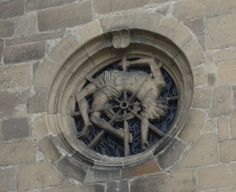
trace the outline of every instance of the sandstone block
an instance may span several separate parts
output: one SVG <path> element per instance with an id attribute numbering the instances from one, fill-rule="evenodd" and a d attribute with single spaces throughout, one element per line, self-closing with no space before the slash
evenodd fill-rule
<path id="1" fill-rule="evenodd" d="M 0 191 L 16 191 L 17 189 L 16 172 L 14 168 L 7 168 L 5 169 L 0 169 Z"/>
<path id="2" fill-rule="evenodd" d="M 101 0 L 99 1 L 94 1 L 94 8 L 95 12 L 100 13 L 105 13 L 117 11 L 122 10 L 130 9 L 144 6 L 144 5 L 149 3 L 151 1 L 149 0 L 129 0 L 125 1 L 113 0 Z"/>
<path id="3" fill-rule="evenodd" d="M 149 174 L 157 173 L 161 171 L 159 164 L 153 159 L 150 159 L 145 162 L 141 164 L 135 166 L 129 167 L 125 167 L 127 168 L 122 169 L 122 176 L 125 177 L 135 177 L 144 175 Z"/>
<path id="4" fill-rule="evenodd" d="M 38 144 L 40 149 L 44 154 L 47 158 L 48 160 L 55 161 L 60 158 L 60 154 L 56 147 L 52 141 L 52 138 L 48 136 L 49 137 L 46 137 L 39 141 Z"/>
<path id="5" fill-rule="evenodd" d="M 219 116 L 224 115 L 230 114 L 232 110 L 232 92 L 231 87 L 227 86 L 219 86 L 214 89 L 213 98 L 213 100 L 212 105 L 210 111 L 210 116 L 215 117 Z"/>
<path id="6" fill-rule="evenodd" d="M 207 76 L 207 80 L 208 86 L 214 86 L 216 81 L 216 77 L 215 74 L 211 73 L 210 72 Z"/>
<path id="7" fill-rule="evenodd" d="M 4 60 L 5 64 L 18 63 L 33 60 L 41 59 L 45 54 L 45 43 L 43 42 L 38 42 L 40 43 L 35 43 L 31 44 L 14 46 L 9 46 L 5 47 L 4 54 Z"/>
<path id="8" fill-rule="evenodd" d="M 174 16 L 182 20 L 193 20 L 207 16 L 220 15 L 225 13 L 229 13 L 235 10 L 236 10 L 236 2 L 233 0 L 228 0 L 226 4 L 224 0 L 206 0 L 208 1 L 202 0 L 189 0 L 187 1 L 183 1 L 177 2 L 174 6 Z"/>
<path id="9" fill-rule="evenodd" d="M 192 107 L 199 108 L 208 109 L 210 107 L 212 98 L 212 93 L 211 89 L 203 88 L 198 88 L 194 89 L 194 91 L 193 98 Z"/>
<path id="10" fill-rule="evenodd" d="M 232 115 L 230 122 L 230 130 L 232 138 L 236 139 L 236 110 Z"/>
<path id="11" fill-rule="evenodd" d="M 13 17 L 21 15 L 25 14 L 24 13 L 24 0 L 11 0 L 7 1 L 1 1 L 0 4 L 0 19 L 4 19 Z"/>
<path id="12" fill-rule="evenodd" d="M 209 133 L 213 132 L 216 133 L 217 131 L 217 124 L 216 120 L 212 119 L 210 119 L 206 121 L 203 131 L 205 133 Z"/>
<path id="13" fill-rule="evenodd" d="M 86 173 L 86 167 L 84 167 L 81 165 L 77 164 L 74 162 L 68 157 L 65 157 L 61 159 L 57 162 L 57 168 L 62 172 L 65 177 L 73 178 L 79 181 L 83 181 L 85 177 Z"/>
<path id="14" fill-rule="evenodd" d="M 0 39 L 0 61 L 2 59 L 3 53 L 4 41 Z"/>
<path id="15" fill-rule="evenodd" d="M 11 21 L 7 20 L 9 21 L 4 21 L 0 22 L 0 37 L 9 37 L 13 35 L 14 33 L 14 23 L 15 22 Z"/>
<path id="16" fill-rule="evenodd" d="M 62 182 L 62 178 L 60 174 L 49 164 L 46 162 L 40 162 L 38 163 L 32 164 L 24 166 L 19 169 L 18 177 L 19 187 L 20 190 L 27 190 L 31 189 L 36 188 L 46 187 L 60 184 Z"/>
<path id="17" fill-rule="evenodd" d="M 160 154 L 157 156 L 158 160 L 159 163 L 162 169 L 163 169 L 167 168 L 171 166 L 178 161 L 182 154 L 186 146 L 179 141 L 178 140 L 174 140 L 174 141 L 171 145 L 165 152 Z"/>
<path id="18" fill-rule="evenodd" d="M 146 191 L 151 192 L 179 192 L 195 192 L 196 190 L 194 186 L 193 172 L 189 171 L 183 171 L 183 170 L 180 172 L 174 172 L 169 175 L 160 174 L 143 178 L 137 179 L 131 182 L 130 185 L 130 192 L 142 192 Z"/>
<path id="19" fill-rule="evenodd" d="M 230 123 L 228 119 L 224 117 L 220 117 L 217 122 L 218 132 L 218 137 L 219 141 L 221 141 L 226 140 L 230 138 Z"/>
<path id="20" fill-rule="evenodd" d="M 232 61 L 226 61 L 222 63 L 221 62 L 218 66 L 218 84 L 223 85 L 227 84 L 230 85 L 235 84 L 236 82 L 236 60 Z"/>
<path id="21" fill-rule="evenodd" d="M 236 38 L 235 40 L 236 32 L 235 28 L 236 22 L 236 14 L 226 14 L 228 15 L 224 15 L 215 17 L 209 17 L 207 20 L 206 25 L 207 41 L 208 49 L 214 49 L 232 46 L 235 46 L 236 44 Z M 234 3 L 236 4 L 235 0 Z"/>
<path id="22" fill-rule="evenodd" d="M 183 139 L 185 142 L 190 143 L 194 141 L 196 137 L 198 137 L 204 125 L 205 120 L 206 118 L 206 114 L 204 112 L 196 110 L 191 110 L 190 113 L 190 115 L 184 127 L 182 132 L 180 133 L 179 137 Z"/>
<path id="23" fill-rule="evenodd" d="M 47 104 L 48 101 L 47 100 L 49 92 L 49 88 L 45 87 L 35 87 L 35 94 L 31 97 L 28 99 L 27 104 L 27 109 L 28 113 L 35 113 L 46 112 L 47 110 L 48 105 Z"/>
<path id="24" fill-rule="evenodd" d="M 26 5 L 27 12 L 28 11 L 30 11 L 38 9 L 42 9 L 51 7 L 58 6 L 75 1 L 76 0 L 27 0 Z"/>
<path id="25" fill-rule="evenodd" d="M 236 86 L 232 86 L 233 90 L 233 102 L 235 109 L 236 107 Z"/>
<path id="26" fill-rule="evenodd" d="M 17 119 L 12 119 L 4 120 L 2 123 L 2 132 L 4 140 L 18 139 L 25 138 L 29 136 L 30 136 L 30 132 L 28 124 L 28 119 L 26 118 L 15 118 Z"/>
<path id="27" fill-rule="evenodd" d="M 186 20 L 185 25 L 191 29 L 197 36 L 199 36 L 204 34 L 204 23 L 203 19 L 197 19 L 195 20 L 187 21 Z"/>
<path id="28" fill-rule="evenodd" d="M 27 89 L 26 91 L 20 92 L 21 93 L 15 92 L 1 91 L 0 94 L 0 107 L 1 111 L 0 112 L 0 118 L 7 117 L 14 115 L 16 116 L 18 115 L 22 117 L 24 115 L 26 115 L 26 101 L 29 96 L 29 93 Z"/>
<path id="29" fill-rule="evenodd" d="M 40 113 L 42 114 L 36 113 L 38 114 L 32 114 L 30 118 L 30 125 L 32 129 L 33 134 L 36 138 L 40 140 L 45 137 L 49 135 L 48 128 L 47 130 L 47 125 L 46 121 L 47 123 L 46 114 L 44 113 Z"/>
<path id="30" fill-rule="evenodd" d="M 82 185 L 84 186 L 78 185 L 64 185 L 60 186 L 52 187 L 48 189 L 43 189 L 42 192 L 76 192 L 74 191 L 83 192 L 105 192 L 104 186 L 97 184 L 93 185 Z"/>
<path id="31" fill-rule="evenodd" d="M 179 165 L 182 168 L 195 167 L 212 164 L 216 163 L 219 159 L 218 144 L 218 143 L 216 134 L 212 133 L 214 134 L 205 134 L 200 137 L 193 145 L 193 146 L 186 155 L 181 161 Z"/>
<path id="32" fill-rule="evenodd" d="M 53 30 L 66 27 L 72 27 L 74 26 L 83 24 L 88 22 L 91 21 L 91 2 L 89 1 L 90 2 L 86 1 L 88 2 L 77 3 L 65 5 L 60 7 L 52 8 L 45 10 L 39 11 L 38 16 L 38 26 L 40 31 L 51 30 Z"/>
<path id="33" fill-rule="evenodd" d="M 221 49 L 223 50 L 218 50 L 215 54 L 215 60 L 216 62 L 220 62 L 229 60 L 233 60 L 236 59 L 236 50 L 232 49 Z"/>
<path id="34" fill-rule="evenodd" d="M 33 69 L 32 64 L 21 64 L 23 65 L 18 65 L 3 67 L 0 68 L 0 88 L 1 90 L 5 90 L 17 88 L 28 88 L 30 85 L 32 79 L 32 75 Z"/>
<path id="35" fill-rule="evenodd" d="M 33 143 L 29 141 L 22 141 L 20 142 L 8 143 L 4 143 L 0 144 L 0 155 L 1 153 L 0 160 L 0 165 L 10 165 L 22 163 L 35 161 L 36 155 L 36 149 Z"/>
<path id="36" fill-rule="evenodd" d="M 20 44 L 30 43 L 39 41 L 43 41 L 47 40 L 60 38 L 64 35 L 65 31 L 63 30 L 58 30 L 60 31 L 53 32 L 49 32 L 37 34 L 27 36 L 23 37 L 19 37 L 11 39 L 7 39 L 5 42 L 6 46 L 8 46 Z"/>
<path id="37" fill-rule="evenodd" d="M 184 53 L 187 57 L 189 61 L 191 66 L 196 66 L 205 62 L 205 58 L 204 57 L 202 48 L 198 42 L 194 40 L 190 40 L 184 44 L 181 48 Z"/>
<path id="38" fill-rule="evenodd" d="M 37 17 L 36 13 L 29 13 L 29 14 L 19 17 L 16 19 L 15 30 L 15 34 L 18 36 L 27 36 L 32 34 L 37 33 Z"/>
<path id="39" fill-rule="evenodd" d="M 107 188 L 108 192 L 116 191 L 119 192 L 128 192 L 129 190 L 129 185 L 127 181 L 125 180 L 121 181 L 117 180 L 119 181 L 115 181 L 108 183 L 108 190 Z"/>
<path id="40" fill-rule="evenodd" d="M 228 165 L 222 164 L 224 165 L 217 165 L 208 167 L 204 167 L 199 169 L 197 174 L 198 176 L 199 186 L 199 190 L 204 190 L 220 188 L 232 186 L 235 186 L 236 182 L 235 178 L 236 176 L 236 172 L 235 165 Z"/>
<path id="41" fill-rule="evenodd" d="M 108 170 L 110 169 L 105 170 L 101 170 L 90 168 L 91 169 L 87 169 L 86 174 L 84 178 L 84 183 L 93 183 L 111 180 L 117 180 L 121 178 L 121 173 L 120 169 L 114 169 Z"/>
<path id="42" fill-rule="evenodd" d="M 220 152 L 221 160 L 224 162 L 228 162 L 235 161 L 236 159 L 236 155 L 235 151 L 236 145 L 236 140 L 225 140 L 220 143 Z"/>

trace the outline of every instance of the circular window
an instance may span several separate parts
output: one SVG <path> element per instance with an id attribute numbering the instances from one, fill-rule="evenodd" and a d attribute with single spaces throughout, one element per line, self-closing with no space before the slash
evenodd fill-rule
<path id="1" fill-rule="evenodd" d="M 185 122 L 192 98 L 193 79 L 190 67 L 187 60 L 182 52 L 173 42 L 162 36 L 148 31 L 133 29 L 131 30 L 109 32 L 93 39 L 78 49 L 64 64 L 62 68 L 57 75 L 51 88 L 49 99 L 50 106 L 54 114 L 56 113 L 55 124 L 57 124 L 59 132 L 65 145 L 70 152 L 89 163 L 96 163 L 96 166 L 117 167 L 136 163 L 144 159 L 161 152 L 165 149 L 182 128 Z"/>
<path id="2" fill-rule="evenodd" d="M 73 120 L 76 126 L 77 138 L 81 140 L 90 148 L 103 155 L 115 157 L 122 157 L 137 154 L 148 149 L 163 138 L 171 129 L 175 118 L 178 107 L 178 90 L 175 82 L 171 76 L 165 68 L 165 64 L 155 58 L 142 56 L 138 57 L 130 55 L 124 55 L 105 66 L 94 73 L 86 76 L 86 81 L 76 93 L 76 104 L 72 113 Z"/>

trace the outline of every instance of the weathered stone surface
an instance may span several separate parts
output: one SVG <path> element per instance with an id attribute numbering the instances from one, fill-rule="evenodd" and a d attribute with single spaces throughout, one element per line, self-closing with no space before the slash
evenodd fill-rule
<path id="1" fill-rule="evenodd" d="M 60 154 L 53 142 L 52 143 L 52 139 L 49 135 L 48 137 L 46 137 L 39 141 L 38 144 L 40 149 L 47 158 L 48 160 L 55 161 L 60 158 L 61 155 Z"/>
<path id="2" fill-rule="evenodd" d="M 0 37 L 9 37 L 13 35 L 14 33 L 14 23 L 15 22 L 11 21 L 7 20 L 9 21 L 4 21 L 0 22 Z"/>
<path id="3" fill-rule="evenodd" d="M 60 174 L 49 164 L 46 162 L 41 162 L 37 163 L 24 166 L 19 169 L 18 177 L 19 187 L 20 190 L 27 190 L 35 188 L 39 188 L 44 187 L 57 185 L 61 183 L 62 182 L 62 178 Z"/>
<path id="4" fill-rule="evenodd" d="M 104 186 L 97 184 L 93 185 L 83 185 L 85 186 L 77 185 L 66 185 L 58 186 L 47 189 L 43 189 L 42 192 L 76 192 L 74 191 L 83 192 L 105 192 Z M 105 191 L 108 192 L 110 191 Z"/>
<path id="5" fill-rule="evenodd" d="M 33 134 L 38 140 L 40 140 L 45 137 L 49 135 L 48 128 L 47 129 L 47 124 L 46 113 L 40 113 L 42 114 L 36 113 L 38 114 L 32 114 L 30 118 L 30 123 Z"/>
<path id="6" fill-rule="evenodd" d="M 141 7 L 150 2 L 150 0 L 129 0 L 125 1 L 113 0 L 101 0 L 99 1 L 94 1 L 94 8 L 95 12 L 100 13 L 114 12 L 115 11 L 124 10 L 134 8 Z"/>
<path id="7" fill-rule="evenodd" d="M 233 92 L 233 102 L 235 109 L 236 107 L 236 86 L 232 86 Z"/>
<path id="8" fill-rule="evenodd" d="M 17 63 L 33 60 L 41 59 L 45 54 L 45 43 L 43 42 L 39 42 L 41 43 L 36 43 L 24 45 L 13 46 L 9 46 L 5 47 L 4 54 L 4 61 L 6 64 Z"/>
<path id="9" fill-rule="evenodd" d="M 222 141 L 219 146 L 220 146 L 220 151 L 221 161 L 225 162 L 229 162 L 234 161 L 236 160 L 236 155 L 235 151 L 236 145 L 236 140 L 224 140 L 226 141 Z"/>
<path id="10" fill-rule="evenodd" d="M 28 141 L 22 141 L 20 142 L 8 143 L 4 143 L 0 144 L 0 155 L 1 153 L 0 160 L 0 165 L 9 165 L 22 163 L 35 161 L 36 155 L 36 149 L 33 143 Z"/>
<path id="11" fill-rule="evenodd" d="M 206 118 L 206 114 L 204 112 L 196 110 L 191 110 L 190 112 L 190 116 L 187 121 L 183 130 L 180 134 L 179 137 L 183 139 L 185 142 L 190 143 L 194 141 L 196 137 L 198 137 L 204 125 L 204 124 Z"/>
<path id="12" fill-rule="evenodd" d="M 16 36 L 27 36 L 32 34 L 37 33 L 37 17 L 36 13 L 32 13 L 25 15 L 17 18 L 16 21 L 15 28 L 15 32 Z"/>
<path id="13" fill-rule="evenodd" d="M 49 57 L 56 61 L 60 63 L 62 63 L 67 60 L 70 55 L 78 48 L 78 44 L 79 44 L 76 38 L 76 37 L 69 35 L 67 37 L 63 38 L 55 48 L 49 53 Z"/>
<path id="14" fill-rule="evenodd" d="M 47 104 L 48 100 L 47 100 L 49 92 L 49 88 L 41 87 L 36 87 L 34 91 L 36 93 L 33 96 L 28 99 L 27 104 L 27 109 L 28 113 L 35 113 L 46 112 L 47 110 L 48 105 Z"/>
<path id="15" fill-rule="evenodd" d="M 42 9 L 51 7 L 58 6 L 75 1 L 76 0 L 27 0 L 26 5 L 27 12 L 28 11 L 30 11 L 38 9 Z"/>
<path id="16" fill-rule="evenodd" d="M 212 73 L 211 73 L 207 75 L 207 80 L 208 86 L 214 86 L 216 81 L 216 75 Z"/>
<path id="17" fill-rule="evenodd" d="M 49 32 L 37 34 L 32 35 L 24 37 L 19 37 L 12 39 L 7 39 L 5 43 L 7 47 L 8 46 L 20 44 L 30 43 L 40 41 L 45 41 L 45 40 L 61 38 L 64 35 L 65 31 L 63 30 L 58 30 L 60 31 L 53 32 Z"/>
<path id="18" fill-rule="evenodd" d="M 0 39 L 0 64 L 2 59 L 3 53 L 4 41 Z"/>
<path id="19" fill-rule="evenodd" d="M 16 191 L 17 189 L 16 172 L 17 171 L 13 168 L 8 168 L 4 169 L 0 169 L 0 191 Z"/>
<path id="20" fill-rule="evenodd" d="M 115 192 L 113 191 L 120 192 L 129 192 L 129 185 L 127 180 L 121 180 L 123 181 L 117 180 L 119 181 L 115 181 L 108 183 L 108 185 L 107 192 Z"/>
<path id="21" fill-rule="evenodd" d="M 184 44 L 181 48 L 184 53 L 187 57 L 189 61 L 191 66 L 196 66 L 205 62 L 205 60 L 202 48 L 198 42 L 192 39 L 193 40 L 190 40 Z"/>
<path id="22" fill-rule="evenodd" d="M 223 85 L 227 84 L 230 85 L 235 84 L 236 82 L 236 60 L 232 61 L 226 61 L 222 63 L 221 62 L 218 66 L 218 84 Z"/>
<path id="23" fill-rule="evenodd" d="M 86 173 L 86 167 L 78 164 L 78 163 L 73 162 L 69 157 L 65 157 L 61 159 L 57 162 L 57 168 L 62 172 L 65 177 L 73 178 L 79 181 L 83 181 L 85 177 Z"/>
<path id="24" fill-rule="evenodd" d="M 24 0 L 10 0 L 8 1 L 1 1 L 0 4 L 0 19 L 4 19 L 17 16 L 25 14 L 24 13 Z"/>
<path id="25" fill-rule="evenodd" d="M 4 140 L 8 140 L 15 139 L 25 138 L 29 136 L 30 136 L 30 132 L 28 123 L 28 119 L 26 118 L 15 118 L 17 119 L 12 119 L 4 120 L 2 123 L 2 132 Z"/>
<path id="26" fill-rule="evenodd" d="M 45 10 L 39 11 L 38 16 L 38 26 L 40 31 L 51 30 L 57 29 L 65 27 L 71 27 L 89 22 L 90 20 L 91 22 L 91 3 L 92 2 L 88 1 L 87 2 L 77 3 L 66 5 L 62 7 L 52 8 Z M 63 15 L 60 14 L 64 13 L 63 14 Z"/>
<path id="27" fill-rule="evenodd" d="M 232 115 L 230 122 L 230 130 L 232 138 L 236 139 L 236 110 Z"/>
<path id="28" fill-rule="evenodd" d="M 30 86 L 32 78 L 32 74 L 33 70 L 32 64 L 21 64 L 23 65 L 18 65 L 3 67 L 0 68 L 0 88 L 1 90 L 5 90 L 17 88 L 27 88 Z"/>
<path id="29" fill-rule="evenodd" d="M 205 134 L 200 137 L 197 141 L 197 142 L 193 144 L 193 146 L 186 155 L 181 161 L 179 165 L 182 168 L 195 167 L 212 164 L 217 163 L 215 162 L 219 161 L 219 157 L 218 146 L 217 135 L 213 133 L 214 134 Z"/>
<path id="30" fill-rule="evenodd" d="M 102 170 L 90 168 L 91 169 L 87 169 L 85 177 L 83 182 L 86 183 L 102 182 L 111 180 L 117 180 L 121 179 L 121 173 L 120 169 L 115 169 L 111 170 L 107 169 L 108 170 Z"/>
<path id="31" fill-rule="evenodd" d="M 208 109 L 210 107 L 212 99 L 212 91 L 211 89 L 203 88 L 196 88 L 198 89 L 194 89 L 193 99 L 192 106 L 192 107 L 199 108 Z"/>
<path id="32" fill-rule="evenodd" d="M 151 159 L 141 164 L 139 164 L 135 166 L 129 167 L 125 167 L 127 168 L 122 169 L 122 176 L 125 177 L 130 177 L 141 176 L 141 175 L 157 173 L 161 171 L 160 167 L 157 162 L 153 159 Z"/>
<path id="33" fill-rule="evenodd" d="M 230 60 L 235 60 L 236 58 L 236 50 L 234 49 L 222 49 L 215 52 L 215 60 L 216 62 L 220 62 Z"/>
<path id="34" fill-rule="evenodd" d="M 7 117 L 14 115 L 16 116 L 18 115 L 22 117 L 22 116 L 26 115 L 26 101 L 29 94 L 28 90 L 27 90 L 23 92 L 16 92 L 0 91 L 0 118 Z"/>
<path id="35" fill-rule="evenodd" d="M 178 17 L 179 19 L 184 20 L 191 19 L 191 20 L 204 17 L 204 16 L 208 16 L 219 15 L 225 13 L 229 13 L 236 10 L 236 2 L 233 0 L 228 0 L 226 4 L 224 0 L 206 0 L 208 1 L 202 0 L 189 0 L 187 1 L 183 1 L 177 2 L 174 6 L 174 16 Z"/>
<path id="36" fill-rule="evenodd" d="M 186 146 L 179 141 L 178 140 L 174 140 L 174 141 L 168 149 L 163 153 L 161 153 L 157 156 L 159 164 L 160 164 L 161 168 L 165 169 L 173 165 L 178 161 L 182 154 Z"/>
<path id="37" fill-rule="evenodd" d="M 216 133 L 217 131 L 217 123 L 215 119 L 210 119 L 206 121 L 203 131 L 203 133 L 209 133 L 213 132 Z"/>
<path id="38" fill-rule="evenodd" d="M 210 111 L 210 115 L 213 117 L 217 117 L 218 116 L 230 114 L 232 110 L 232 92 L 231 87 L 227 86 L 219 86 L 214 89 L 213 98 L 213 100 Z"/>
<path id="39" fill-rule="evenodd" d="M 235 28 L 236 22 L 236 14 L 227 14 L 229 15 L 224 15 L 215 17 L 211 17 L 207 19 L 206 25 L 207 39 L 207 43 L 208 49 L 213 49 L 225 47 L 234 46 L 236 45 L 236 38 L 235 40 L 236 32 Z M 236 4 L 235 0 L 234 3 Z"/>
<path id="40" fill-rule="evenodd" d="M 204 34 L 204 23 L 203 19 L 197 19 L 195 20 L 187 21 L 186 20 L 185 25 L 191 29 L 195 34 L 199 36 Z"/>
<path id="41" fill-rule="evenodd" d="M 145 191 L 152 192 L 195 192 L 196 190 L 194 186 L 194 182 L 193 173 L 190 171 L 186 171 L 182 170 L 181 172 L 174 172 L 167 176 L 168 175 L 161 174 L 153 176 L 149 176 L 144 178 L 138 179 L 130 183 L 130 192 L 147 192 Z"/>
<path id="42" fill-rule="evenodd" d="M 229 119 L 228 119 L 224 117 L 220 117 L 217 122 L 218 132 L 218 137 L 219 141 L 221 141 L 226 140 L 230 138 L 230 126 L 229 128 L 230 124 Z"/>
<path id="43" fill-rule="evenodd" d="M 218 165 L 201 168 L 197 172 L 199 184 L 199 190 L 204 190 L 220 188 L 232 186 L 235 186 L 236 184 L 236 179 L 235 181 L 236 173 L 236 168 L 235 164 L 228 165 L 222 164 L 224 165 Z"/>

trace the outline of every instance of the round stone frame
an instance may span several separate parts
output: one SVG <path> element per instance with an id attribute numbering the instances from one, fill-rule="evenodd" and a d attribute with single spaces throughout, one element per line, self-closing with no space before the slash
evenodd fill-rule
<path id="1" fill-rule="evenodd" d="M 192 102 L 194 88 L 198 65 L 203 64 L 205 61 L 203 52 L 195 37 L 187 27 L 173 18 L 166 17 L 162 15 L 142 12 L 138 12 L 119 15 L 110 16 L 88 23 L 73 31 L 61 40 L 43 60 L 39 65 L 35 73 L 33 84 L 36 94 L 29 101 L 29 108 L 32 113 L 41 113 L 46 132 L 44 135 L 37 136 L 39 147 L 48 159 L 62 172 L 67 176 L 74 178 L 82 182 L 94 182 L 104 180 L 111 177 L 116 179 L 147 174 L 167 169 L 177 162 L 186 147 L 185 138 L 179 135 L 188 117 Z M 116 158 L 106 157 L 86 149 L 75 137 L 68 120 L 68 108 L 73 100 L 73 89 L 80 79 L 72 75 L 79 70 L 81 71 L 89 69 L 79 65 L 86 62 L 87 66 L 94 64 L 93 56 L 96 57 L 96 63 L 106 60 L 106 54 L 95 55 L 96 52 L 110 46 L 111 32 L 119 29 L 127 29 L 131 31 L 131 43 L 135 43 L 141 54 L 156 56 L 153 50 L 159 51 L 158 58 L 165 53 L 169 58 L 163 56 L 163 60 L 170 65 L 176 63 L 168 69 L 178 72 L 176 78 L 182 93 L 180 100 L 181 105 L 170 137 L 166 138 L 162 145 L 154 146 L 146 152 L 125 158 Z"/>

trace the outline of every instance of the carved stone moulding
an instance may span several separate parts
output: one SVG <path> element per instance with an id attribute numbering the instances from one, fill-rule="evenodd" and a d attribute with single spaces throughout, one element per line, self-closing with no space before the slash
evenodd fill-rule
<path id="1" fill-rule="evenodd" d="M 55 114 L 59 132 L 67 146 L 78 155 L 97 165 L 105 166 L 122 166 L 131 164 L 135 164 L 146 158 L 157 154 L 167 147 L 170 142 L 176 139 L 176 136 L 183 126 L 184 122 L 183 114 L 187 114 L 187 111 L 190 106 L 192 97 L 193 79 L 191 79 L 191 70 L 187 60 L 180 50 L 170 41 L 163 36 L 142 30 L 134 29 L 129 30 L 110 32 L 97 37 L 87 43 L 79 49 L 64 63 L 63 68 L 57 75 L 51 90 L 49 102 L 53 104 L 49 109 L 49 113 Z"/>

